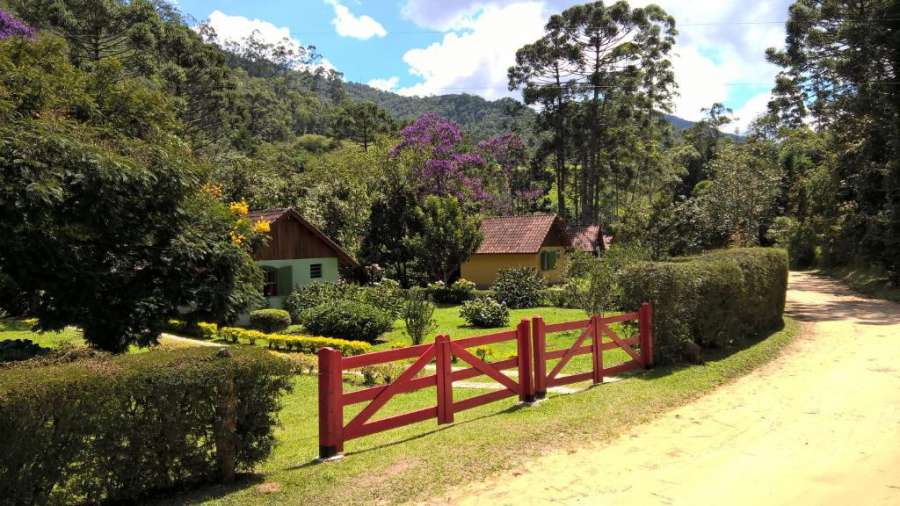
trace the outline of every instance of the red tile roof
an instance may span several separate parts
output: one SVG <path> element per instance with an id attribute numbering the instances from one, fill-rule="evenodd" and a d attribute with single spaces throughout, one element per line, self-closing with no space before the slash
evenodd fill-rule
<path id="1" fill-rule="evenodd" d="M 605 240 L 601 239 L 601 225 L 588 225 L 586 226 L 572 226 L 568 228 L 567 232 L 574 248 L 577 250 L 588 252 L 593 252 L 598 249 L 605 250 Z"/>
<path id="2" fill-rule="evenodd" d="M 481 224 L 481 231 L 484 239 L 475 254 L 529 254 L 538 252 L 555 223 L 561 224 L 556 215 L 548 214 L 536 215 L 496 217 L 484 219 Z"/>

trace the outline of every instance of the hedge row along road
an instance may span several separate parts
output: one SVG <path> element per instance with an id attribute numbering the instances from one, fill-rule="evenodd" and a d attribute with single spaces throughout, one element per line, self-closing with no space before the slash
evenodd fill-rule
<path id="1" fill-rule="evenodd" d="M 670 412 L 649 424 L 638 426 L 607 446 L 590 447 L 571 453 L 550 453 L 505 475 L 471 487 L 449 497 L 434 498 L 434 503 L 475 504 L 519 504 L 525 497 L 529 503 L 639 505 L 900 504 L 900 368 L 900 304 L 861 298 L 835 281 L 805 273 L 791 273 L 787 311 L 803 324 L 801 336 L 775 361 L 701 399 Z"/>

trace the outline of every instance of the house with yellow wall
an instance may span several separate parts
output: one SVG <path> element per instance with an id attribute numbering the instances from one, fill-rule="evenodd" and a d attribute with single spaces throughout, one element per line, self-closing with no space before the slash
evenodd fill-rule
<path id="1" fill-rule="evenodd" d="M 477 251 L 461 266 L 461 277 L 473 282 L 480 288 L 489 288 L 494 282 L 500 269 L 522 267 L 531 267 L 537 269 L 550 284 L 563 282 L 566 270 L 568 254 L 572 247 L 572 243 L 567 233 L 565 224 L 558 216 L 551 214 L 538 214 L 536 215 L 495 217 L 487 218 L 480 223 L 483 240 Z"/>

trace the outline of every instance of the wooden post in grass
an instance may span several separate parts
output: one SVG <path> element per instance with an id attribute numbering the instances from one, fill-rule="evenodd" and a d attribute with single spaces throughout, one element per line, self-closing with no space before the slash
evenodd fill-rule
<path id="1" fill-rule="evenodd" d="M 516 334 L 517 338 L 518 358 L 517 357 L 520 392 L 520 402 L 533 403 L 535 399 L 532 369 L 532 360 L 530 330 L 531 324 L 528 319 L 523 319 L 518 326 Z"/>
<path id="2" fill-rule="evenodd" d="M 452 353 L 450 345 L 450 338 L 446 335 L 440 335 L 435 338 L 436 361 L 437 399 L 437 412 L 438 424 L 445 424 L 454 422 L 453 403 L 452 380 Z"/>
<path id="3" fill-rule="evenodd" d="M 533 373 L 534 379 L 534 395 L 536 399 L 545 399 L 547 387 L 546 382 L 546 346 L 545 325 L 542 317 L 537 316 L 532 319 L 532 350 L 534 361 Z"/>
<path id="4" fill-rule="evenodd" d="M 600 316 L 594 315 L 590 319 L 591 338 L 592 346 L 592 380 L 593 384 L 599 384 L 603 382 L 603 360 L 602 337 L 600 330 Z"/>
<path id="5" fill-rule="evenodd" d="M 319 379 L 318 383 L 319 401 L 319 433 L 320 459 L 328 459 L 336 457 L 343 451 L 343 406 L 341 353 L 336 350 L 326 347 L 319 350 Z"/>
<path id="6" fill-rule="evenodd" d="M 654 342 L 653 334 L 652 311 L 652 305 L 649 303 L 642 303 L 639 313 L 640 341 L 641 357 L 644 367 L 649 369 L 653 367 L 654 359 L 654 352 L 653 348 Z"/>

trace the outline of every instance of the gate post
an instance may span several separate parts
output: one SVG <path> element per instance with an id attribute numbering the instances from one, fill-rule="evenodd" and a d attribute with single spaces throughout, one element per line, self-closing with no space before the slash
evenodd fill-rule
<path id="1" fill-rule="evenodd" d="M 436 358 L 437 402 L 437 414 L 438 424 L 445 424 L 454 422 L 453 403 L 452 380 L 452 354 L 450 346 L 450 338 L 446 335 L 440 335 L 435 338 Z"/>
<path id="2" fill-rule="evenodd" d="M 645 368 L 651 368 L 654 364 L 654 352 L 653 348 L 654 342 L 653 334 L 652 311 L 652 304 L 644 302 L 641 306 L 639 314 L 641 359 Z"/>
<path id="3" fill-rule="evenodd" d="M 318 355 L 319 361 L 318 388 L 319 400 L 319 454 L 321 460 L 331 459 L 339 456 L 343 449 L 343 406 L 341 353 L 331 348 L 325 347 L 320 350 Z"/>
<path id="4" fill-rule="evenodd" d="M 545 332 L 545 325 L 542 317 L 536 315 L 532 320 L 532 349 L 534 361 L 533 372 L 534 381 L 533 383 L 535 399 L 542 399 L 546 398 L 546 360 L 545 355 L 546 351 Z"/>
<path id="5" fill-rule="evenodd" d="M 533 403 L 535 399 L 532 372 L 532 360 L 530 331 L 531 323 L 526 319 L 522 319 L 516 330 L 518 350 L 518 371 L 520 390 L 520 402 Z"/>
<path id="6" fill-rule="evenodd" d="M 603 360 L 602 337 L 599 330 L 600 320 L 600 316 L 592 315 L 590 321 L 592 345 L 592 378 L 593 384 L 598 384 L 603 383 Z"/>

